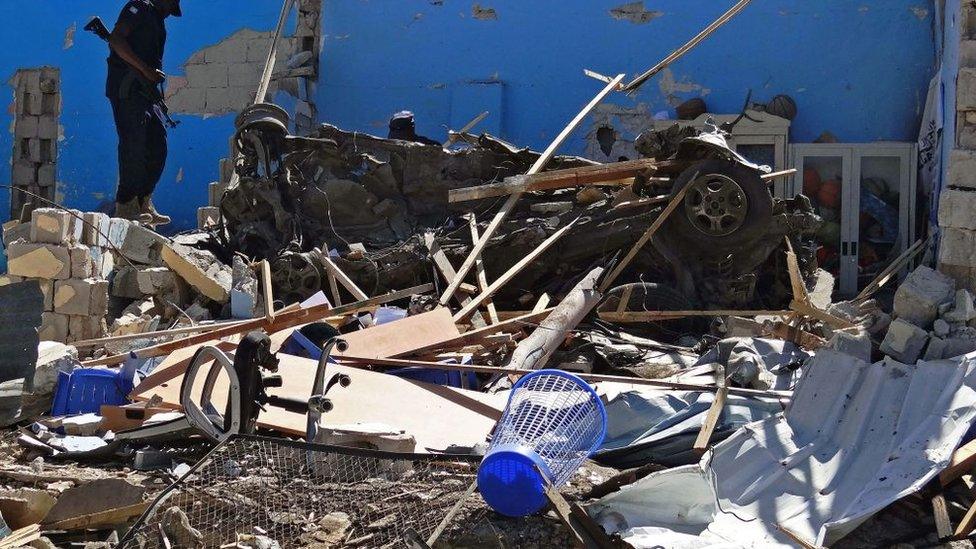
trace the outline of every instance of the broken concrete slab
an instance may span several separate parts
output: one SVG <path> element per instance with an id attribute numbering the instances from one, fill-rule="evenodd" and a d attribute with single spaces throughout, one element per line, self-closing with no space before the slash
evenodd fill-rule
<path id="1" fill-rule="evenodd" d="M 931 336 L 922 359 L 926 361 L 935 360 L 939 360 L 945 357 L 945 353 L 947 349 L 947 344 L 945 340 L 935 336 Z"/>
<path id="2" fill-rule="evenodd" d="M 852 356 L 860 360 L 867 362 L 871 362 L 872 345 L 871 341 L 867 334 L 863 332 L 856 335 L 845 332 L 835 332 L 827 344 L 827 347 Z"/>
<path id="3" fill-rule="evenodd" d="M 68 279 L 71 275 L 71 266 L 70 253 L 68 248 L 51 244 L 37 244 L 19 240 L 10 244 L 7 248 L 8 266 L 8 274 L 30 278 L 38 278 L 60 280 Z"/>
<path id="4" fill-rule="evenodd" d="M 118 246 L 124 256 L 133 262 L 148 265 L 161 266 L 161 259 L 160 255 L 164 244 L 168 243 L 168 239 L 149 229 L 135 223 L 124 220 L 120 224 L 113 218 L 111 223 L 120 225 L 116 230 L 122 233 L 122 243 Z"/>
<path id="5" fill-rule="evenodd" d="M 53 394 L 57 384 L 59 373 L 69 373 L 81 366 L 78 362 L 78 353 L 75 347 L 56 342 L 45 341 L 38 344 L 38 357 L 33 379 L 32 393 L 37 395 L 48 394 Z"/>
<path id="6" fill-rule="evenodd" d="M 42 315 L 42 322 L 38 332 L 39 337 L 41 341 L 56 342 L 66 342 L 68 333 L 68 316 L 52 312 L 44 312 Z"/>
<path id="7" fill-rule="evenodd" d="M 894 297 L 894 312 L 897 317 L 922 328 L 929 328 L 938 315 L 939 306 L 953 300 L 955 293 L 955 281 L 947 276 L 926 266 L 921 266 L 911 273 L 897 290 Z"/>
<path id="8" fill-rule="evenodd" d="M 65 434 L 75 436 L 94 436 L 98 432 L 102 419 L 100 415 L 93 413 L 89 413 L 63 418 L 60 422 Z"/>
<path id="9" fill-rule="evenodd" d="M 116 269 L 111 279 L 110 288 L 111 296 L 130 299 L 139 299 L 145 297 L 139 289 L 138 278 L 138 268 L 133 266 L 123 265 Z"/>
<path id="10" fill-rule="evenodd" d="M 106 478 L 92 481 L 64 491 L 46 517 L 43 523 L 54 523 L 77 517 L 136 504 L 142 502 L 145 488 L 131 483 L 124 479 L 112 478 Z"/>
<path id="11" fill-rule="evenodd" d="M 256 309 L 258 302 L 258 282 L 252 270 L 238 254 L 233 257 L 232 274 L 232 287 L 230 295 L 231 313 L 233 318 L 242 319 L 254 318 L 256 314 Z"/>
<path id="12" fill-rule="evenodd" d="M 229 301 L 232 281 L 233 277 L 231 268 L 223 264 L 210 252 L 177 244 L 167 244 L 162 247 L 162 258 L 166 265 L 193 287 L 207 297 L 219 303 L 225 303 Z"/>
<path id="13" fill-rule="evenodd" d="M 10 527 L 15 530 L 40 523 L 55 505 L 58 500 L 44 490 L 24 488 L 22 489 L 0 491 L 0 514 Z"/>
<path id="14" fill-rule="evenodd" d="M 914 364 L 918 359 L 929 338 L 929 334 L 917 326 L 899 318 L 892 322 L 886 335 L 880 347 L 881 352 L 904 364 Z"/>

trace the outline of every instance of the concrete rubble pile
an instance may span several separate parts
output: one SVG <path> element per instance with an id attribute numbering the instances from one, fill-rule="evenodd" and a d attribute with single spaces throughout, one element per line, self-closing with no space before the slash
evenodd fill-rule
<path id="1" fill-rule="evenodd" d="M 924 248 L 921 243 L 890 259 L 889 273 L 908 272 L 899 285 L 885 271 L 854 300 L 837 299 L 832 275 L 819 268 L 813 236 L 821 222 L 805 197 L 774 199 L 769 192 L 770 169 L 750 163 L 728 148 L 721 133 L 686 135 L 637 159 L 602 165 L 571 157 L 550 158 L 494 139 L 464 134 L 454 149 L 354 134 L 326 125 L 307 138 L 287 135 L 273 105 L 259 105 L 239 116 L 234 157 L 200 215 L 200 230 L 167 238 L 135 222 L 47 207 L 4 227 L 9 289 L 40 287 L 43 299 L 36 358 L 25 371 L 14 361 L 0 369 L 0 418 L 5 426 L 0 483 L 0 537 L 52 545 L 96 541 L 110 547 L 180 546 L 303 547 L 394 546 L 406 538 L 444 547 L 497 545 L 620 546 L 754 547 L 795 543 L 810 546 L 856 539 L 921 540 L 934 530 L 896 522 L 910 507 L 942 523 L 947 501 L 970 510 L 973 497 L 960 479 L 976 464 L 976 444 L 966 435 L 973 423 L 976 304 L 968 288 L 924 265 L 908 270 Z M 482 472 L 520 403 L 550 389 L 525 390 L 522 382 L 546 375 L 573 382 L 606 430 L 593 447 L 574 453 L 568 480 L 536 494 L 560 520 L 535 510 L 504 517 Z M 542 422 L 581 416 L 584 406 L 550 399 L 529 406 Z M 519 452 L 575 438 L 554 427 L 523 440 Z M 972 510 L 950 516 L 959 526 L 933 535 L 942 540 L 970 535 Z M 531 469 L 548 483 L 549 463 Z M 811 466 L 819 472 L 808 484 L 802 472 Z M 917 503 L 937 500 L 930 514 Z"/>

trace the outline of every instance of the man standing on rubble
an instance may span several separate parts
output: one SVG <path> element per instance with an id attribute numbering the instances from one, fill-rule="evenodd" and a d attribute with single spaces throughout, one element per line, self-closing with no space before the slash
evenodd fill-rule
<path id="1" fill-rule="evenodd" d="M 165 79 L 162 69 L 163 56 L 167 34 L 164 20 L 170 16 L 182 17 L 180 0 L 131 0 L 123 7 L 109 40 L 110 50 L 106 94 L 112 106 L 119 142 L 118 150 L 120 175 L 116 198 L 116 216 L 132 220 L 138 220 L 154 225 L 162 225 L 171 222 L 170 218 L 157 212 L 152 202 L 152 195 L 164 169 L 167 153 L 167 135 L 159 108 L 151 96 Z"/>

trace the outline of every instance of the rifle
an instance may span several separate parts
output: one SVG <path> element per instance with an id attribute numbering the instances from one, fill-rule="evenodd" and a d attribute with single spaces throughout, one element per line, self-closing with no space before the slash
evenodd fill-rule
<path id="1" fill-rule="evenodd" d="M 164 123 L 171 128 L 176 128 L 179 122 L 172 119 L 169 114 L 169 109 L 165 102 L 162 90 L 161 85 L 154 85 L 138 74 L 136 74 L 137 80 L 139 84 L 139 93 L 157 107 L 163 118 Z M 95 16 L 85 25 L 84 30 L 93 34 L 107 43 L 109 42 L 111 34 L 99 16 Z M 138 73 L 130 67 L 131 72 Z"/>

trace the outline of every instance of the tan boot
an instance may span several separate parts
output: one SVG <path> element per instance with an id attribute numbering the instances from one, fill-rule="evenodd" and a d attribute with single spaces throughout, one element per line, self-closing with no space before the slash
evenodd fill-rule
<path id="1" fill-rule="evenodd" d="M 147 197 L 142 204 L 142 213 L 150 216 L 151 218 L 150 224 L 154 225 L 166 225 L 171 223 L 171 217 L 161 214 L 155 208 L 151 197 Z"/>
<path id="2" fill-rule="evenodd" d="M 138 197 L 131 200 L 123 203 L 116 202 L 115 217 L 142 223 L 149 223 L 152 218 L 150 215 L 142 213 Z"/>

